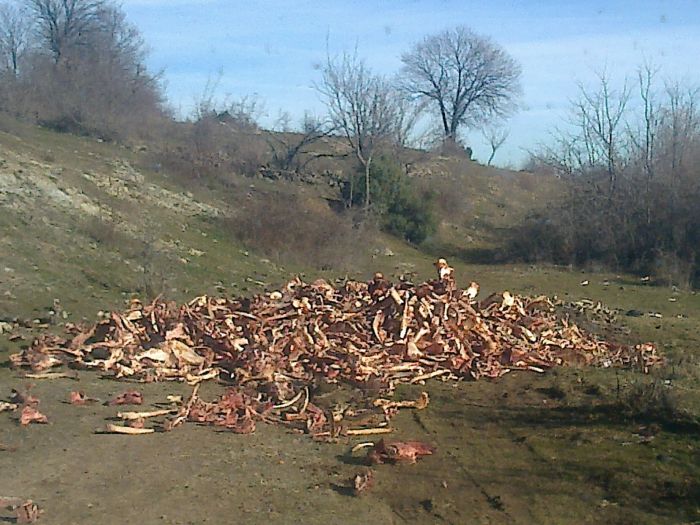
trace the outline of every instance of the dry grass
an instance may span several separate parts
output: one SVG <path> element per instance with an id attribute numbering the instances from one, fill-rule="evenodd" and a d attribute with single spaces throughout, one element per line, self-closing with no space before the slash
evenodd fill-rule
<path id="1" fill-rule="evenodd" d="M 359 266 L 365 266 L 370 256 L 370 247 L 375 239 L 376 230 L 364 222 L 354 221 L 352 215 L 335 213 L 329 207 L 291 193 L 278 192 L 252 194 L 233 217 L 225 220 L 225 229 L 252 250 L 264 254 L 279 263 L 292 263 L 311 267 L 324 271 L 330 270 L 348 272 Z"/>

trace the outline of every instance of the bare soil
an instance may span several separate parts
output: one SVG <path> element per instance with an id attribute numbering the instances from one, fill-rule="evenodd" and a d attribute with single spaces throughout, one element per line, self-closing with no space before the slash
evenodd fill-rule
<path id="1" fill-rule="evenodd" d="M 342 439 L 336 444 L 319 443 L 283 428 L 260 424 L 256 434 L 244 436 L 189 423 L 171 432 L 137 436 L 106 435 L 94 432 L 115 415 L 118 408 L 100 405 L 72 406 L 66 402 L 70 390 L 83 389 L 91 396 L 106 399 L 132 385 L 101 379 L 94 373 L 82 373 L 77 381 L 66 379 L 35 381 L 34 392 L 51 423 L 21 428 L 10 413 L 0 415 L 0 442 L 7 448 L 0 453 L 0 495 L 34 499 L 46 512 L 41 521 L 54 524 L 115 523 L 327 523 L 330 518 L 346 523 L 679 523 L 698 520 L 700 457 L 696 427 L 680 428 L 660 425 L 652 441 L 641 439 L 642 422 L 624 420 L 605 407 L 604 398 L 608 390 L 603 371 L 564 370 L 544 375 L 515 374 L 494 382 L 428 385 L 433 403 L 424 411 L 404 412 L 396 419 L 397 438 L 426 440 L 437 445 L 438 452 L 414 465 L 380 465 L 375 468 L 375 488 L 360 497 L 351 495 L 349 479 L 364 467 L 361 455 L 354 456 L 348 451 L 358 440 Z M 146 400 L 144 410 L 163 402 L 167 394 L 187 394 L 190 387 L 169 383 L 140 385 Z M 0 371 L 2 391 L 23 387 L 28 382 L 6 368 Z M 220 387 L 207 384 L 202 394 L 213 396 Z M 415 395 L 417 388 L 403 388 L 398 397 Z"/>

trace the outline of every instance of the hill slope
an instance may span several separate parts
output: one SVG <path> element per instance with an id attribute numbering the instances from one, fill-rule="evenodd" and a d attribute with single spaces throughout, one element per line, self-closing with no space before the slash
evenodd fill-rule
<path id="1" fill-rule="evenodd" d="M 115 307 L 132 294 L 151 295 L 162 293 L 177 300 L 204 293 L 244 292 L 280 282 L 292 274 L 310 269 L 251 253 L 226 229 L 227 221 L 273 188 L 277 199 L 294 194 L 294 204 L 321 219 L 331 212 L 325 199 L 333 190 L 321 185 L 276 182 L 235 176 L 232 184 L 222 185 L 196 179 L 186 180 L 165 173 L 148 152 L 55 133 L 0 117 L 0 293 L 0 318 L 44 317 L 56 298 L 76 318 L 93 314 L 96 307 Z M 536 199 L 531 188 L 511 184 L 521 174 L 499 174 L 469 162 L 460 164 L 452 159 L 428 158 L 419 163 L 421 173 L 415 177 L 451 196 L 449 203 L 444 203 L 440 231 L 431 246 L 457 254 L 460 246 L 489 247 L 495 244 L 494 232 Z M 362 277 L 373 272 L 430 271 L 433 254 L 427 255 L 395 239 L 376 234 L 353 249 L 353 261 L 343 270 Z M 325 273 L 338 275 L 342 269 L 330 267 Z"/>

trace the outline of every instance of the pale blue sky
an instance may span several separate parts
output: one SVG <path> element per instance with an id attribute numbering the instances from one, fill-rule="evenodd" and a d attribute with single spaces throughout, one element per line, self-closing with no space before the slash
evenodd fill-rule
<path id="1" fill-rule="evenodd" d="M 186 115 L 210 78 L 223 71 L 218 93 L 236 98 L 256 93 L 265 104 L 267 115 L 262 117 L 263 125 L 272 125 L 282 108 L 298 118 L 308 109 L 321 114 L 324 109 L 312 85 L 320 76 L 314 66 L 325 58 L 327 39 L 331 53 L 358 47 L 358 51 L 377 72 L 392 74 L 400 68 L 400 54 L 424 36 L 462 23 L 498 42 L 522 64 L 523 109 L 510 120 L 511 135 L 496 159 L 496 163 L 517 165 L 527 156 L 524 151 L 547 139 L 547 133 L 566 115 L 567 101 L 576 95 L 576 82 L 593 83 L 595 70 L 606 66 L 614 80 L 621 82 L 626 74 L 632 76 L 645 57 L 663 67 L 664 76 L 700 83 L 700 0 L 670 1 L 655 0 L 567 2 L 493 1 L 473 2 L 442 0 L 281 1 L 165 0 L 123 0 L 123 6 L 130 20 L 140 28 L 151 49 L 149 64 L 154 70 L 164 69 L 170 102 Z M 489 151 L 476 131 L 468 136 L 477 158 L 485 161 Z"/>

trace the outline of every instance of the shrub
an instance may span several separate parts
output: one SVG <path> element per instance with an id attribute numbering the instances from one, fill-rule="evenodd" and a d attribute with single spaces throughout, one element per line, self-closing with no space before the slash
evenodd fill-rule
<path id="1" fill-rule="evenodd" d="M 415 244 L 421 243 L 437 229 L 433 209 L 434 196 L 430 191 L 420 189 L 412 180 L 402 173 L 400 165 L 388 157 L 383 156 L 373 161 L 370 172 L 370 192 L 372 212 L 376 215 L 383 230 Z M 356 174 L 345 183 L 342 190 L 343 197 L 348 205 L 358 207 L 364 205 L 366 192 L 364 174 Z"/>
<path id="2" fill-rule="evenodd" d="M 237 239 L 249 248 L 275 260 L 279 264 L 289 263 L 310 266 L 320 270 L 351 271 L 368 263 L 374 234 L 368 224 L 355 224 L 350 213 L 339 215 L 327 207 L 322 207 L 295 194 L 275 190 L 274 192 L 251 194 L 234 216 L 224 220 L 224 228 Z M 358 250 L 358 246 L 365 246 L 366 250 Z"/>

